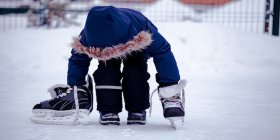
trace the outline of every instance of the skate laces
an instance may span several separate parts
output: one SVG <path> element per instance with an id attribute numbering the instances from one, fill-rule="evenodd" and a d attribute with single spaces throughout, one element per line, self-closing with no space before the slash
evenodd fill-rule
<path id="1" fill-rule="evenodd" d="M 79 88 L 78 90 L 77 86 L 73 86 L 73 88 L 69 87 L 66 92 L 64 92 L 56 96 L 57 99 L 61 98 L 68 95 L 73 92 L 75 105 L 75 110 L 73 124 L 77 124 L 78 119 L 79 115 L 78 112 L 79 114 L 79 103 L 78 96 L 78 92 Z"/>
<path id="2" fill-rule="evenodd" d="M 74 94 L 75 108 L 75 118 L 73 122 L 75 124 L 76 124 L 79 116 L 78 117 L 79 107 L 78 94 L 77 95 L 78 91 L 78 90 L 77 86 L 74 86 L 74 92 L 73 90 Z"/>
<path id="3" fill-rule="evenodd" d="M 166 108 L 171 107 L 181 107 L 181 103 L 182 103 L 182 107 L 185 108 L 185 92 L 184 88 L 180 91 L 181 92 L 169 98 L 164 98 L 160 97 L 161 102 L 163 103 Z M 158 88 L 156 89 L 152 92 L 149 100 L 150 102 L 149 117 L 151 117 L 152 109 L 152 100 L 154 93 L 156 93 L 158 90 L 159 92 Z M 182 99 L 180 99 L 180 95 L 182 94 Z"/>
<path id="4" fill-rule="evenodd" d="M 150 103 L 149 116 L 150 117 L 151 117 L 152 109 L 152 98 L 154 94 L 155 93 L 159 90 L 157 89 L 153 90 L 153 92 L 151 94 L 150 98 L 149 99 Z"/>
<path id="5" fill-rule="evenodd" d="M 74 96 L 75 108 L 75 112 L 74 117 L 73 124 L 76 124 L 79 116 L 78 114 L 79 110 L 79 105 L 78 94 L 78 90 L 77 86 L 73 86 L 73 88 L 69 87 L 66 92 L 62 93 L 56 96 L 58 97 L 55 98 L 61 98 L 68 95 L 69 94 L 73 91 Z"/>

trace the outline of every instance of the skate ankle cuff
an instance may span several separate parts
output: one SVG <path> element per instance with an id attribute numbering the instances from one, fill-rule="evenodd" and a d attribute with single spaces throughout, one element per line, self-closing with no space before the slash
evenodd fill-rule
<path id="1" fill-rule="evenodd" d="M 181 90 L 183 90 L 185 88 L 187 81 L 183 79 L 181 80 L 180 80 L 178 84 L 166 87 L 159 88 L 159 93 L 158 93 L 160 97 L 164 98 L 168 98 L 172 97 L 181 92 Z"/>

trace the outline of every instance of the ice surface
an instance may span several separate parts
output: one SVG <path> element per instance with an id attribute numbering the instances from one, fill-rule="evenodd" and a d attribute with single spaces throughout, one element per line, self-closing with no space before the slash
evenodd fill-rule
<path id="1" fill-rule="evenodd" d="M 72 139 L 91 140 L 95 139 L 100 140 L 104 139 L 145 140 L 165 139 L 192 140 L 278 140 L 280 136 L 280 71 L 280 38 L 238 31 L 232 28 L 214 25 L 184 22 L 186 23 L 156 23 L 160 31 L 171 44 L 181 73 L 181 77 L 189 81 L 186 91 L 186 111 L 185 124 L 174 131 L 170 126 L 169 122 L 163 118 L 161 106 L 156 96 L 154 96 L 152 117 L 148 119 L 147 126 L 126 126 L 126 120 L 127 114 L 125 110 L 120 114 L 121 120 L 121 126 L 102 126 L 98 124 L 98 112 L 94 109 L 90 116 L 92 120 L 89 125 L 83 126 L 40 125 L 32 123 L 29 119 L 33 105 L 50 97 L 46 90 L 50 86 L 57 83 L 66 83 L 67 61 L 70 55 L 71 36 L 78 35 L 82 27 L 76 27 L 46 30 L 42 29 L 25 29 L 0 32 L 0 39 L 0 112 L 0 140 L 53 140 Z M 155 69 L 151 60 L 149 60 L 149 71 L 151 75 L 155 74 Z M 149 81 L 152 90 L 157 87 L 154 76 Z M 91 74 L 96 67 L 96 61 L 92 61 Z"/>

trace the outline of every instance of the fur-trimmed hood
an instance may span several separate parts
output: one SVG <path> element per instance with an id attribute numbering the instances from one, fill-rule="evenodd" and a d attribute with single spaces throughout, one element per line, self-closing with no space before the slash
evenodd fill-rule
<path id="1" fill-rule="evenodd" d="M 114 45 L 114 46 L 103 47 L 101 48 L 97 46 L 85 46 L 80 42 L 80 38 L 82 37 L 74 37 L 71 46 L 77 53 L 82 53 L 86 54 L 90 57 L 95 58 L 99 60 L 105 61 L 114 58 L 124 58 L 129 54 L 132 52 L 137 51 L 141 51 L 143 50 L 152 43 L 152 34 L 147 31 L 142 31 L 137 34 L 137 35 L 133 37 L 133 39 L 123 44 Z"/>
<path id="2" fill-rule="evenodd" d="M 85 25 L 79 36 L 75 38 L 72 44 L 73 49 L 78 53 L 82 53 L 86 54 L 90 57 L 95 58 L 99 60 L 105 61 L 114 58 L 124 58 L 129 54 L 134 51 L 141 51 L 151 44 L 152 40 L 152 36 L 148 29 L 141 27 L 142 25 L 129 16 L 126 9 L 118 8 L 111 6 L 97 6 L 92 8 L 89 12 Z M 144 24 L 146 22 L 143 20 Z"/>
<path id="3" fill-rule="evenodd" d="M 125 8 L 117 8 L 110 6 L 98 6 L 91 9 L 89 13 L 84 27 L 78 37 L 74 38 L 72 45 L 73 49 L 71 57 L 69 59 L 67 77 L 67 84 L 72 86 L 75 85 L 85 85 L 85 77 L 88 72 L 89 66 L 91 60 L 88 56 L 104 61 L 114 58 L 123 58 L 127 57 L 129 53 L 133 53 L 135 51 L 143 51 L 143 55 L 144 59 L 154 58 L 152 59 L 158 71 L 157 82 L 164 85 L 170 83 L 174 83 L 179 81 L 180 77 L 178 68 L 173 54 L 171 51 L 170 45 L 167 41 L 158 31 L 155 25 L 146 17 L 138 11 Z M 86 55 L 77 55 L 81 53 Z"/>

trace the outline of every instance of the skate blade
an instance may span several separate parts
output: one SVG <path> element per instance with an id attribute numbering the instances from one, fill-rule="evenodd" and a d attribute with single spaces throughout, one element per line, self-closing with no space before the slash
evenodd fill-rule
<path id="1" fill-rule="evenodd" d="M 168 117 L 170 118 L 165 118 L 168 119 L 170 121 L 171 125 L 172 128 L 177 129 L 178 124 L 181 120 L 181 122 L 183 126 L 184 118 L 185 117 Z"/>
<path id="2" fill-rule="evenodd" d="M 33 117 L 48 117 L 46 116 L 53 117 L 59 117 L 70 116 L 75 114 L 77 110 L 73 109 L 74 110 L 57 111 L 58 110 L 44 109 L 34 109 L 32 112 Z M 79 109 L 78 112 L 80 114 L 85 114 L 89 115 L 90 113 L 90 111 L 86 109 Z"/>
<path id="3" fill-rule="evenodd" d="M 73 110 L 65 111 L 54 111 L 46 110 L 43 112 L 38 113 L 38 109 L 37 111 L 33 111 L 33 115 L 30 119 L 32 122 L 40 124 L 55 124 L 62 125 L 79 124 L 87 124 L 90 122 L 89 111 L 87 111 L 83 110 L 78 112 L 77 114 L 73 113 Z"/>

